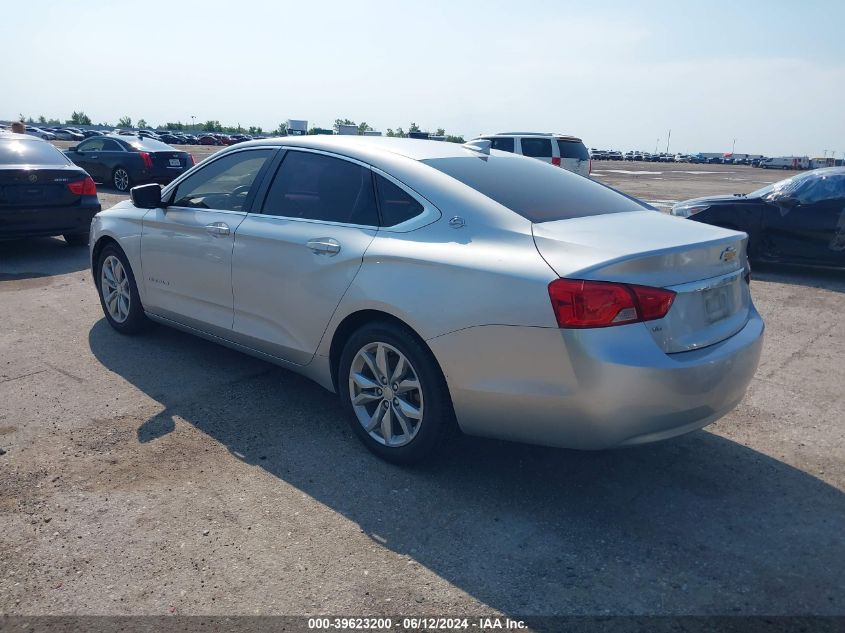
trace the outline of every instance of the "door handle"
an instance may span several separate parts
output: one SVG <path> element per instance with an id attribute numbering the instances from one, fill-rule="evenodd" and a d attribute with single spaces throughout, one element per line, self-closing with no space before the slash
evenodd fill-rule
<path id="1" fill-rule="evenodd" d="M 226 224 L 222 222 L 215 222 L 205 226 L 206 231 L 215 237 L 222 237 L 230 235 L 230 227 Z"/>
<path id="2" fill-rule="evenodd" d="M 341 246 L 339 242 L 332 238 L 315 238 L 306 242 L 306 246 L 313 252 L 320 255 L 325 255 L 333 256 L 340 252 Z"/>

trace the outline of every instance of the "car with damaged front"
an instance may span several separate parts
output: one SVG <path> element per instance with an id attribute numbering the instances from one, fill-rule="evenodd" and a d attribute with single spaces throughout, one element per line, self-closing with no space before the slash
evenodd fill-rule
<path id="1" fill-rule="evenodd" d="M 749 236 L 748 253 L 752 260 L 813 266 L 840 268 L 845 267 L 845 166 L 811 170 L 763 187 L 751 193 L 716 196 L 692 199 L 674 205 L 671 214 L 700 222 L 745 232 Z"/>

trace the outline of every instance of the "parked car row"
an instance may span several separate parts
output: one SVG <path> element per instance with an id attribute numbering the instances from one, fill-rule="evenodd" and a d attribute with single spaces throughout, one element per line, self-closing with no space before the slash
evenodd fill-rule
<path id="1" fill-rule="evenodd" d="M 690 154 L 678 153 L 652 153 L 633 150 L 624 153 L 617 151 L 592 149 L 590 151 L 591 160 L 612 160 L 631 161 L 702 164 L 723 164 L 759 166 L 772 168 L 776 165 L 781 168 L 781 159 L 771 159 L 763 157 L 735 156 L 729 154 L 719 155 Z M 794 168 L 802 168 L 799 160 L 799 166 Z M 788 162 L 792 166 L 792 158 Z M 778 162 L 772 164 L 773 160 Z"/>

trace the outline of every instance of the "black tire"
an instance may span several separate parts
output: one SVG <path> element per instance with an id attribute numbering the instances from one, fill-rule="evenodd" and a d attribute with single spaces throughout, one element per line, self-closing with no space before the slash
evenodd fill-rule
<path id="1" fill-rule="evenodd" d="M 132 185 L 131 178 L 127 169 L 121 166 L 117 166 L 112 173 L 112 184 L 116 190 L 123 192 L 129 191 Z"/>
<path id="2" fill-rule="evenodd" d="M 95 275 L 95 282 L 104 314 L 109 323 L 114 329 L 123 334 L 134 334 L 147 330 L 151 323 L 147 318 L 144 313 L 133 272 L 123 251 L 114 244 L 108 244 L 101 251 L 98 258 Z M 121 322 L 112 317 L 104 299 L 102 286 L 103 266 L 107 259 L 112 256 L 120 261 L 127 278 L 130 297 L 128 314 L 126 318 Z"/>
<path id="3" fill-rule="evenodd" d="M 87 246 L 89 243 L 89 233 L 84 233 L 63 234 L 63 237 L 68 246 Z"/>
<path id="4" fill-rule="evenodd" d="M 448 438 L 453 437 L 456 429 L 455 418 L 447 384 L 438 364 L 430 350 L 408 329 L 389 322 L 375 322 L 361 327 L 347 341 L 340 359 L 337 380 L 338 392 L 354 432 L 370 451 L 386 461 L 405 465 L 417 463 L 432 457 L 441 450 Z M 408 443 L 400 446 L 388 446 L 371 437 L 358 418 L 353 407 L 349 383 L 352 364 L 359 351 L 368 345 L 376 342 L 385 343 L 402 353 L 411 364 L 419 382 L 424 404 L 423 415 L 415 435 Z"/>

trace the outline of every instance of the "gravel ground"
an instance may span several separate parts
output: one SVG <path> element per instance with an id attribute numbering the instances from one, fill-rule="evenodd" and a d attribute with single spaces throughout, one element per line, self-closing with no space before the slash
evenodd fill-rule
<path id="1" fill-rule="evenodd" d="M 116 334 L 104 321 L 89 274 L 86 249 L 67 247 L 60 238 L 0 244 L 0 457 L 0 614 L 429 614 L 845 614 L 845 405 L 842 360 L 845 355 L 845 279 L 841 274 L 755 268 L 754 297 L 768 327 L 761 366 L 746 398 L 736 410 L 708 429 L 669 442 L 627 450 L 587 453 L 462 438 L 438 464 L 405 470 L 376 460 L 353 437 L 334 397 L 308 381 L 276 367 L 162 326 L 134 339 Z M 596 176 L 650 200 L 674 200 L 713 192 L 752 189 L 784 175 L 739 167 L 637 165 L 599 162 Z M 608 169 L 663 171 L 659 174 L 621 174 Z M 104 206 L 117 199 L 104 190 Z"/>

